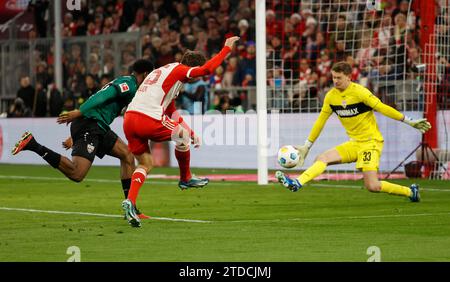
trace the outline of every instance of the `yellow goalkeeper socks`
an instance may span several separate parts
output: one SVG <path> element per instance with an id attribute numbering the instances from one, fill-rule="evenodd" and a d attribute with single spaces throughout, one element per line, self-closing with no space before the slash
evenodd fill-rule
<path id="1" fill-rule="evenodd" d="M 381 188 L 380 192 L 382 192 L 396 195 L 400 195 L 408 197 L 412 196 L 411 195 L 411 189 L 407 187 L 399 185 L 384 181 L 381 181 Z"/>
<path id="2" fill-rule="evenodd" d="M 320 161 L 317 161 L 302 174 L 297 178 L 301 184 L 302 185 L 303 185 L 310 181 L 324 172 L 327 166 L 328 165 L 324 162 Z"/>

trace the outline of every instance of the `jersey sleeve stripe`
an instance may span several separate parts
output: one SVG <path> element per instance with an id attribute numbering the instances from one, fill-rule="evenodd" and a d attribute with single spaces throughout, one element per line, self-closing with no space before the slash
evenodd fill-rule
<path id="1" fill-rule="evenodd" d="M 192 70 L 196 68 L 199 68 L 197 67 L 193 67 L 189 69 L 186 75 L 187 78 L 191 78 L 190 75 Z"/>

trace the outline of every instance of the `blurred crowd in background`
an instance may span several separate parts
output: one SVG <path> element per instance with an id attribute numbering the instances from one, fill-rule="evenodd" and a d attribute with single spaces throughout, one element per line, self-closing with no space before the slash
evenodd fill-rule
<path id="1" fill-rule="evenodd" d="M 136 42 L 124 42 L 117 51 L 112 44 L 88 48 L 84 45 L 75 43 L 64 46 L 63 63 L 63 89 L 56 89 L 54 81 L 54 47 L 38 49 L 35 61 L 36 71 L 35 81 L 30 81 L 30 74 L 21 75 L 17 98 L 7 116 L 57 116 L 60 112 L 77 108 L 93 94 L 111 80 L 120 75 L 129 75 L 128 69 L 137 57 L 139 47 L 143 58 L 152 60 L 157 67 L 180 60 L 186 50 L 199 50 L 209 58 L 222 49 L 225 38 L 236 35 L 241 38 L 236 49 L 215 72 L 208 77 L 186 84 L 177 102 L 179 107 L 191 113 L 201 113 L 213 109 L 224 113 L 228 110 L 243 111 L 256 107 L 250 96 L 253 92 L 244 90 L 256 85 L 255 0 L 196 0 L 174 1 L 152 0 L 107 0 L 91 1 L 81 0 L 81 11 L 68 11 L 63 15 L 62 30 L 64 38 L 135 32 L 139 32 L 140 46 L 136 47 Z M 315 100 L 320 104 L 325 94 L 332 86 L 330 69 L 334 61 L 347 61 L 353 66 L 352 79 L 369 88 L 389 104 L 390 83 L 379 83 L 390 81 L 416 79 L 417 75 L 416 66 L 421 64 L 420 33 L 420 20 L 413 8 L 409 11 L 409 1 L 386 1 L 382 11 L 368 11 L 357 1 L 350 1 L 348 6 L 333 5 L 331 1 L 322 1 L 320 7 L 313 1 L 281 1 L 273 0 L 266 3 L 267 55 L 267 85 L 274 90 L 268 107 L 301 110 L 303 101 Z M 29 34 L 30 40 L 49 36 L 46 21 L 36 19 L 36 26 Z M 447 82 L 441 86 L 440 108 L 450 108 L 450 88 Z M 45 14 L 49 1 L 35 1 L 28 9 L 35 9 L 35 13 Z M 449 68 L 445 73 L 450 77 L 450 66 L 444 57 L 439 59 Z M 120 58 L 115 57 L 114 52 L 120 52 Z M 234 88 L 239 90 L 230 92 L 226 89 Z M 448 29 L 443 29 L 442 34 L 448 34 Z"/>

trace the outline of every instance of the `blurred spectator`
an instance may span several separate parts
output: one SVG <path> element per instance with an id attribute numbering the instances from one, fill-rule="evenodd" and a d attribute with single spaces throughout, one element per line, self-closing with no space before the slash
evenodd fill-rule
<path id="1" fill-rule="evenodd" d="M 49 115 L 52 117 L 57 117 L 61 113 L 63 108 L 64 100 L 62 93 L 57 89 L 55 84 L 50 84 L 48 87 L 47 91 L 47 95 L 49 98 L 48 105 L 49 103 Z"/>
<path id="2" fill-rule="evenodd" d="M 317 60 L 317 70 L 320 77 L 331 77 L 331 72 L 332 62 L 330 58 L 329 57 L 328 51 L 322 51 L 320 54 L 320 59 Z"/>
<path id="3" fill-rule="evenodd" d="M 38 63 L 36 67 L 36 83 L 41 83 L 42 86 L 45 87 L 51 82 L 51 78 L 50 78 L 48 73 L 47 72 L 47 64 L 44 62 L 42 61 Z"/>
<path id="4" fill-rule="evenodd" d="M 49 1 L 47 0 L 42 0 L 40 1 L 30 1 L 29 8 L 33 10 L 34 12 L 34 16 L 36 27 L 37 32 L 39 37 L 46 37 L 47 31 L 46 14 L 48 13 Z"/>
<path id="5" fill-rule="evenodd" d="M 355 60 L 358 65 L 359 69 L 362 70 L 367 73 L 367 68 L 369 67 L 372 57 L 375 53 L 376 49 L 371 46 L 370 42 L 370 38 L 364 37 L 362 37 L 361 48 L 357 51 Z"/>
<path id="6" fill-rule="evenodd" d="M 101 88 L 105 86 L 107 84 L 112 80 L 111 76 L 107 74 L 103 74 L 101 77 L 100 82 L 100 87 L 98 88 Z"/>
<path id="7" fill-rule="evenodd" d="M 127 32 L 132 32 L 139 31 L 142 25 L 143 25 L 145 13 L 144 15 L 144 9 L 140 8 L 139 8 L 136 13 L 134 21 L 132 25 L 128 27 Z"/>
<path id="8" fill-rule="evenodd" d="M 378 45 L 378 48 L 385 48 L 385 49 L 389 47 L 389 43 L 393 34 L 392 17 L 389 15 L 384 15 L 381 22 L 380 27 L 379 29 L 375 30 L 374 35 L 374 39 L 375 45 Z M 368 39 L 370 38 L 362 38 L 361 41 L 361 45 L 365 44 L 365 40 L 370 42 Z"/>
<path id="9" fill-rule="evenodd" d="M 97 53 L 92 53 L 89 55 L 88 68 L 88 73 L 94 76 L 94 77 L 97 81 L 100 77 L 101 73 L 101 66 L 99 61 L 99 57 Z"/>
<path id="10" fill-rule="evenodd" d="M 266 12 L 266 28 L 267 36 L 269 41 L 275 36 L 279 36 L 281 33 L 283 29 L 282 24 L 283 23 L 276 19 L 276 16 L 274 11 L 270 9 L 269 8 Z"/>
<path id="11" fill-rule="evenodd" d="M 240 36 L 240 40 L 242 43 L 246 43 L 249 41 L 253 41 L 255 37 L 254 38 L 254 33 L 250 28 L 248 21 L 245 19 L 241 19 L 238 24 L 239 33 L 238 36 Z"/>
<path id="12" fill-rule="evenodd" d="M 283 59 L 285 63 L 285 75 L 288 77 L 292 77 L 290 76 L 297 77 L 299 74 L 299 67 L 300 53 L 301 55 L 300 48 L 300 43 L 298 37 L 294 34 L 293 34 L 289 36 L 288 45 L 285 51 L 284 52 Z"/>
<path id="13" fill-rule="evenodd" d="M 210 76 L 209 83 L 210 87 L 214 89 L 221 89 L 222 87 L 222 83 L 224 76 L 224 69 L 222 65 L 218 67 L 217 67 L 214 73 Z"/>
<path id="14" fill-rule="evenodd" d="M 208 36 L 206 32 L 202 30 L 196 34 L 196 43 L 195 50 L 199 51 L 206 54 L 208 51 L 207 47 L 208 41 Z"/>
<path id="15" fill-rule="evenodd" d="M 353 24 L 347 22 L 345 14 L 340 14 L 337 18 L 335 25 L 331 30 L 332 31 L 331 35 L 329 39 L 329 43 L 328 47 L 330 50 L 334 50 L 338 48 L 337 43 L 344 43 L 344 46 L 340 48 L 343 50 L 347 49 L 350 50 L 359 48 L 358 44 L 359 42 L 357 34 L 355 34 Z M 370 20 L 366 22 L 371 22 Z"/>
<path id="16" fill-rule="evenodd" d="M 242 101 L 240 97 L 233 97 L 235 98 L 231 99 L 230 105 L 230 109 L 234 110 L 235 113 L 244 113 L 244 110 L 242 105 Z"/>
<path id="17" fill-rule="evenodd" d="M 226 114 L 226 110 L 227 111 L 231 109 L 230 104 L 230 98 L 228 92 L 225 92 L 221 93 L 217 93 L 219 94 L 215 96 L 214 105 L 215 106 L 214 109 L 221 112 L 222 114 Z"/>
<path id="18" fill-rule="evenodd" d="M 109 17 L 105 18 L 102 31 L 102 34 L 109 34 L 114 32 L 114 21 L 112 17 Z"/>
<path id="19" fill-rule="evenodd" d="M 414 67 L 416 67 L 418 65 L 422 64 L 422 62 L 419 50 L 418 48 L 409 48 L 408 51 L 408 55 L 407 64 L 408 72 L 412 74 L 413 76 L 413 77 L 409 77 L 414 79 L 414 75 L 413 72 L 415 71 Z"/>
<path id="20" fill-rule="evenodd" d="M 195 114 L 204 113 L 208 108 L 208 84 L 200 78 L 195 78 L 189 82 L 184 84 L 184 90 L 181 96 L 181 100 L 182 108 L 187 111 L 191 114 Z"/>
<path id="21" fill-rule="evenodd" d="M 345 60 L 347 54 L 345 51 L 345 41 L 339 41 L 335 42 L 335 47 L 334 51 L 331 56 L 333 61 L 336 62 L 342 61 Z"/>
<path id="22" fill-rule="evenodd" d="M 135 17 L 137 9 L 139 6 L 139 0 L 128 0 L 124 1 L 120 1 L 119 8 L 120 6 L 122 16 L 121 19 L 119 31 L 123 32 L 128 30 L 127 29 L 135 22 Z"/>
<path id="23" fill-rule="evenodd" d="M 62 26 L 64 36 L 90 36 L 129 31 L 139 31 L 142 46 L 120 42 L 116 45 L 106 37 L 86 43 L 73 41 L 65 46 L 71 50 L 63 56 L 64 78 L 65 98 L 84 97 L 89 73 L 98 81 L 104 73 L 112 76 L 125 73 L 138 54 L 155 62 L 158 67 L 178 59 L 186 49 L 199 50 L 209 57 L 218 52 L 223 43 L 223 37 L 237 35 L 241 37 L 237 49 L 210 79 L 212 87 L 255 86 L 256 70 L 254 38 L 255 34 L 254 0 L 221 0 L 211 1 L 189 0 L 178 1 L 148 0 L 118 0 L 86 1 L 82 0 L 82 11 L 71 11 L 64 14 Z M 356 2 L 346 5 L 321 4 L 322 15 L 317 15 L 318 5 L 315 1 L 273 1 L 266 11 L 266 20 L 268 69 L 285 69 L 283 75 L 288 82 L 294 84 L 296 79 L 303 76 L 304 68 L 310 69 L 308 86 L 296 87 L 305 93 L 316 87 L 320 94 L 331 82 L 329 71 L 332 61 L 354 60 L 354 77 L 360 80 L 375 79 L 403 79 L 415 77 L 411 72 L 412 66 L 420 63 L 419 32 L 416 25 L 419 21 L 407 0 L 390 0 L 383 2 L 383 12 L 369 12 Z M 37 46 L 33 63 L 36 67 L 36 74 L 32 80 L 42 84 L 43 89 L 51 89 L 54 73 L 54 47 L 44 48 Z M 32 1 L 32 9 L 38 15 L 36 25 L 29 33 L 30 41 L 45 35 L 47 28 L 44 15 L 48 12 L 49 0 Z M 447 24 L 441 21 L 437 22 L 436 30 L 448 36 Z M 302 58 L 307 60 L 302 71 L 300 65 Z M 230 106 L 231 101 L 224 98 L 222 104 Z M 105 78 L 100 87 L 111 80 Z M 385 68 L 387 57 L 391 66 Z M 241 97 L 241 101 L 246 106 L 246 100 Z M 439 53 L 449 53 L 445 49 Z M 72 107 L 67 102 L 66 108 Z"/>
<path id="24" fill-rule="evenodd" d="M 287 100 L 284 92 L 285 80 L 282 69 L 278 68 L 274 69 L 273 73 L 269 72 L 269 86 L 271 87 L 273 106 L 280 109 L 288 107 Z"/>
<path id="25" fill-rule="evenodd" d="M 78 99 L 78 105 L 81 106 L 87 99 L 98 91 L 97 83 L 95 77 L 91 74 L 87 74 L 85 78 L 85 82 L 86 88 Z"/>
<path id="26" fill-rule="evenodd" d="M 63 36 L 68 37 L 76 35 L 77 28 L 76 24 L 73 20 L 73 15 L 70 13 L 66 13 L 63 18 L 62 26 L 63 24 L 62 30 Z"/>
<path id="27" fill-rule="evenodd" d="M 391 38 L 392 52 L 395 56 L 393 61 L 394 65 L 393 71 L 397 73 L 397 79 L 404 79 L 405 71 L 405 66 L 407 58 L 406 57 L 406 45 L 408 34 L 407 24 L 405 14 L 400 13 L 395 16 L 394 22 L 395 22 L 394 32 L 394 36 L 395 37 Z"/>
<path id="28" fill-rule="evenodd" d="M 85 36 L 87 33 L 87 25 L 85 19 L 83 17 L 79 17 L 76 22 L 76 28 L 74 36 Z"/>
<path id="29" fill-rule="evenodd" d="M 215 19 L 213 18 L 209 18 L 208 21 L 210 27 L 208 30 L 208 34 L 207 45 L 206 45 L 208 53 L 212 56 L 214 53 L 218 53 L 220 50 L 223 42 L 223 38 L 220 33 L 218 25 Z"/>
<path id="30" fill-rule="evenodd" d="M 24 101 L 20 98 L 16 98 L 14 101 L 14 102 L 10 107 L 8 111 L 7 116 L 8 118 L 27 117 L 31 117 L 31 112 L 29 108 L 25 106 L 25 105 Z"/>
<path id="31" fill-rule="evenodd" d="M 222 81 L 222 87 L 226 88 L 234 86 L 233 85 L 233 80 L 236 72 L 238 68 L 238 58 L 234 56 L 228 59 L 228 63 L 226 66 Z"/>
<path id="32" fill-rule="evenodd" d="M 33 104 L 33 108 L 32 112 L 34 117 L 46 117 L 47 115 L 47 93 L 46 89 L 43 88 L 43 84 L 41 82 L 37 82 L 36 85 L 36 90 L 35 99 Z"/>
<path id="33" fill-rule="evenodd" d="M 360 70 L 356 64 L 356 62 L 354 58 L 350 55 L 349 54 L 346 58 L 346 62 L 352 67 L 351 78 L 352 81 L 359 81 L 360 77 Z"/>
<path id="34" fill-rule="evenodd" d="M 246 53 L 246 57 L 239 61 L 237 70 L 234 77 L 233 81 L 233 85 L 240 86 L 244 86 L 255 85 L 256 73 L 256 47 L 254 41 L 249 41 L 247 44 Z"/>
<path id="35" fill-rule="evenodd" d="M 165 43 L 161 45 L 160 51 L 156 61 L 156 65 L 159 66 L 163 66 L 167 64 L 171 63 L 175 61 L 174 56 L 172 49 L 172 47 L 168 44 Z"/>
<path id="36" fill-rule="evenodd" d="M 22 76 L 20 79 L 20 87 L 17 93 L 17 98 L 21 98 L 21 102 L 19 101 L 17 105 L 17 109 L 23 109 L 19 107 L 22 107 L 27 108 L 27 109 L 30 113 L 33 108 L 34 101 L 35 97 L 35 90 L 33 86 L 31 85 L 29 76 Z M 23 112 L 27 112 L 24 108 Z M 19 103 L 23 103 L 23 107 L 21 104 Z"/>
<path id="37" fill-rule="evenodd" d="M 270 47 L 267 48 L 269 53 L 268 58 L 276 63 L 278 67 L 281 67 L 282 53 L 283 52 L 281 39 L 277 36 L 273 36 L 270 41 Z"/>

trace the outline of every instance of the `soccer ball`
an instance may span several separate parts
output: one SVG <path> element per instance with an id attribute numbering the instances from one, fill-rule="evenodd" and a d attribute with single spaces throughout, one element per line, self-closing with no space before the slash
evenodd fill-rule
<path id="1" fill-rule="evenodd" d="M 299 155 L 297 150 L 291 145 L 288 145 L 281 147 L 278 152 L 278 161 L 281 166 L 285 168 L 292 168 L 296 166 L 299 160 Z"/>

